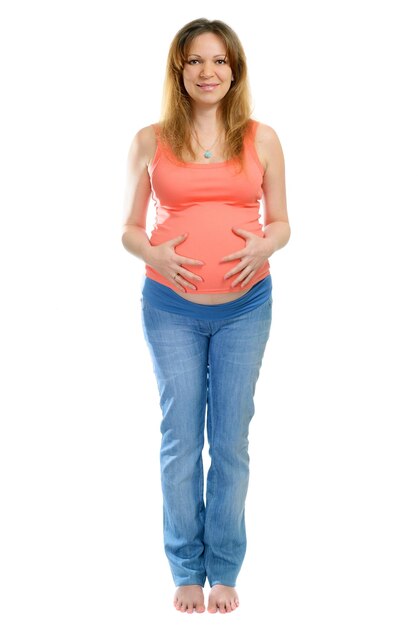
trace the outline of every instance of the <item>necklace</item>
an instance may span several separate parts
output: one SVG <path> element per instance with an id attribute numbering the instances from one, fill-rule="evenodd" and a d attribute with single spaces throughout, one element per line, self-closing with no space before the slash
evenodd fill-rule
<path id="1" fill-rule="evenodd" d="M 212 157 L 213 155 L 211 151 L 217 142 L 219 138 L 219 133 L 215 141 L 210 148 L 206 149 L 201 145 L 198 139 L 195 127 L 193 124 L 194 134 L 194 135 L 198 144 L 202 150 L 204 150 L 203 156 L 208 159 Z"/>

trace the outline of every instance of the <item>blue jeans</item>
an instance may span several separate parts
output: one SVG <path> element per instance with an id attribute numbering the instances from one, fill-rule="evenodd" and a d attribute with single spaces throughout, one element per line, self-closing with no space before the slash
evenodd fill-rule
<path id="1" fill-rule="evenodd" d="M 141 300 L 143 332 L 149 349 L 158 386 L 162 414 L 160 462 L 163 499 L 163 525 L 165 550 L 176 586 L 196 584 L 204 586 L 207 578 L 211 587 L 216 584 L 234 586 L 246 552 L 245 505 L 249 476 L 248 436 L 250 421 L 255 411 L 253 398 L 272 319 L 272 296 L 263 304 L 244 314 L 228 319 L 209 320 L 197 319 L 155 308 L 143 296 Z M 210 466 L 207 476 L 205 500 L 202 455 L 204 443 L 206 408 Z"/>

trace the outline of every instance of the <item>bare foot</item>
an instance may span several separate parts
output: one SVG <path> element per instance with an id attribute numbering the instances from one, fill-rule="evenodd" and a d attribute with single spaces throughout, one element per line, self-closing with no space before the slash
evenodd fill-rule
<path id="1" fill-rule="evenodd" d="M 209 595 L 208 604 L 208 613 L 215 613 L 219 610 L 220 613 L 228 613 L 236 609 L 239 605 L 239 599 L 234 586 L 233 587 L 217 584 L 212 587 Z"/>
<path id="2" fill-rule="evenodd" d="M 177 610 L 182 612 L 193 613 L 194 609 L 197 613 L 201 613 L 205 611 L 203 590 L 201 586 L 197 585 L 187 585 L 185 586 L 181 586 L 177 588 L 174 598 L 174 606 Z"/>

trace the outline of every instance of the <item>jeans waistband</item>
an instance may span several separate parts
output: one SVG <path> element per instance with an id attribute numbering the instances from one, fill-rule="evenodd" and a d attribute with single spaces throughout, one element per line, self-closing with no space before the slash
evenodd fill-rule
<path id="1" fill-rule="evenodd" d="M 189 316 L 194 318 L 211 320 L 232 318 L 244 314 L 266 302 L 271 297 L 272 291 L 272 281 L 270 273 L 263 279 L 255 284 L 246 294 L 232 301 L 225 303 L 211 305 L 195 303 L 187 300 L 179 295 L 172 289 L 145 276 L 142 292 L 142 298 L 155 307 L 170 312 Z"/>

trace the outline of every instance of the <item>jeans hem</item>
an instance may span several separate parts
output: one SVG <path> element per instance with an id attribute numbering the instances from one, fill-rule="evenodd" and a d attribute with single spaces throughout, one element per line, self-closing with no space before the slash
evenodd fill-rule
<path id="1" fill-rule="evenodd" d="M 189 579 L 191 580 L 185 581 L 183 577 L 181 581 L 181 582 L 175 579 L 174 580 L 176 587 L 180 587 L 184 586 L 195 585 L 201 586 L 203 589 L 205 585 L 205 580 L 200 579 L 198 580 L 194 578 Z"/>
<path id="2" fill-rule="evenodd" d="M 209 584 L 211 588 L 216 585 L 221 585 L 225 586 L 234 587 L 236 586 L 236 580 L 230 580 L 223 578 L 221 579 L 215 579 L 212 581 L 208 579 Z"/>

